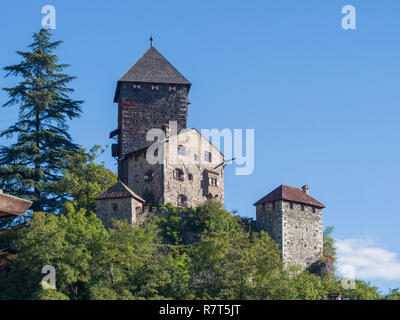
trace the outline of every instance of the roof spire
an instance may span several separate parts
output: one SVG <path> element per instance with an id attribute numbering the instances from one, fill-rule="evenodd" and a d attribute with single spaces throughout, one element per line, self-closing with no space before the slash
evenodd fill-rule
<path id="1" fill-rule="evenodd" d="M 150 41 L 150 47 L 154 46 L 153 45 L 154 37 L 153 39 L 152 33 L 149 39 Z"/>

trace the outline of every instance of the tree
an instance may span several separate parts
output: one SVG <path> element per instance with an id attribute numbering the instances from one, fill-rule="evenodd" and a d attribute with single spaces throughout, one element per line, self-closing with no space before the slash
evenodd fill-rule
<path id="1" fill-rule="evenodd" d="M 36 211 L 52 211 L 63 196 L 54 192 L 54 183 L 61 179 L 62 169 L 60 160 L 78 149 L 73 142 L 69 133 L 67 121 L 80 116 L 82 101 L 73 100 L 68 97 L 73 90 L 66 85 L 75 78 L 62 72 L 67 64 L 58 64 L 58 58 L 53 52 L 63 42 L 59 41 L 50 42 L 51 33 L 47 30 L 43 29 L 33 35 L 33 43 L 29 46 L 30 52 L 17 51 L 18 55 L 22 57 L 21 63 L 5 67 L 6 76 L 16 76 L 22 80 L 13 88 L 4 88 L 10 98 L 2 107 L 8 107 L 14 105 L 19 105 L 19 121 L 0 133 L 0 137 L 10 138 L 16 135 L 16 142 L 7 147 L 5 146 L 0 147 L 0 167 L 1 187 L 11 194 L 24 197 L 34 201 L 31 210 Z"/>
<path id="2" fill-rule="evenodd" d="M 391 289 L 389 293 L 383 297 L 387 300 L 400 300 L 400 289 L 398 288 L 394 289 Z"/>
<path id="3" fill-rule="evenodd" d="M 9 245 L 10 249 L 18 254 L 16 259 L 10 260 L 10 269 L 8 273 L 0 272 L 0 299 L 14 299 L 51 298 L 67 296 L 71 299 L 87 299 L 89 295 L 89 288 L 94 267 L 93 262 L 94 256 L 107 244 L 108 234 L 100 222 L 93 213 L 89 214 L 83 209 L 76 211 L 72 204 L 67 204 L 65 214 L 60 216 L 43 213 L 34 213 L 28 227 L 20 227 L 6 231 L 2 237 L 6 238 L 9 232 L 8 238 L 13 238 Z M 41 280 L 44 276 L 41 272 L 42 268 L 47 265 L 54 266 L 56 273 L 56 284 L 57 294 L 44 293 L 40 284 Z"/>
<path id="4" fill-rule="evenodd" d="M 63 194 L 65 198 L 70 199 L 77 210 L 82 208 L 95 213 L 96 207 L 96 203 L 95 196 L 106 190 L 117 182 L 118 177 L 110 170 L 104 167 L 104 163 L 100 164 L 96 164 L 95 161 L 100 154 L 104 152 L 104 149 L 100 149 L 100 146 L 96 145 L 88 151 L 81 147 L 77 152 L 67 155 L 62 161 L 61 166 L 63 169 L 63 176 L 56 184 L 54 189 L 60 194 Z M 61 209 L 63 205 L 63 202 L 58 203 L 58 208 Z"/>
<path id="5" fill-rule="evenodd" d="M 326 255 L 330 256 L 333 260 L 336 258 L 336 249 L 335 244 L 334 246 L 335 241 L 332 236 L 333 230 L 334 232 L 334 227 L 332 226 L 327 226 L 324 231 L 323 234 L 323 254 Z"/>
<path id="6" fill-rule="evenodd" d="M 348 289 L 342 290 L 342 297 L 345 298 L 352 300 L 378 300 L 382 299 L 382 297 L 377 287 L 373 286 L 368 282 L 363 281 L 359 280 L 355 280 L 355 289 Z"/>

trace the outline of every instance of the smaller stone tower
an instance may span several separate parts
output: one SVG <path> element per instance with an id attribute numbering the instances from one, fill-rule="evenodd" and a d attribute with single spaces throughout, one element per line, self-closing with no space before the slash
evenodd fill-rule
<path id="1" fill-rule="evenodd" d="M 113 225 L 113 219 L 126 221 L 132 225 L 138 222 L 138 216 L 142 211 L 142 206 L 145 201 L 141 197 L 136 194 L 123 183 L 119 180 L 118 182 L 109 188 L 109 189 L 95 197 L 96 201 L 96 212 L 97 216 L 103 223 L 106 228 L 111 228 Z"/>
<path id="2" fill-rule="evenodd" d="M 269 234 L 280 246 L 284 263 L 288 264 L 297 265 L 306 268 L 310 266 L 321 258 L 323 247 L 323 225 L 322 210 L 325 206 L 310 196 L 308 186 L 303 186 L 302 189 L 284 185 L 281 185 L 270 193 L 255 203 L 256 209 L 256 218 L 258 225 L 269 233 Z"/>

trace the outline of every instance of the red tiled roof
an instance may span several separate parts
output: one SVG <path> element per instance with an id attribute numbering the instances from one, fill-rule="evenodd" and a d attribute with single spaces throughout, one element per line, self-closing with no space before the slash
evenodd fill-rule
<path id="1" fill-rule="evenodd" d="M 261 204 L 281 200 L 291 201 L 295 202 L 309 205 L 321 208 L 325 208 L 324 205 L 305 193 L 305 192 L 298 188 L 284 185 L 282 185 L 277 188 L 259 200 L 254 204 L 255 206 Z"/>

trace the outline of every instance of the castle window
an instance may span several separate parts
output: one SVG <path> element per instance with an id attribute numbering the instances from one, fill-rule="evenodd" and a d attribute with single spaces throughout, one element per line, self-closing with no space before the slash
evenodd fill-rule
<path id="1" fill-rule="evenodd" d="M 204 161 L 209 162 L 213 161 L 212 160 L 212 156 L 211 152 L 204 152 Z"/>
<path id="2" fill-rule="evenodd" d="M 289 203 L 290 209 L 293 209 L 293 202 L 291 202 Z"/>
<path id="3" fill-rule="evenodd" d="M 218 186 L 218 179 L 214 177 L 210 177 L 209 180 L 209 185 L 214 186 Z"/>
<path id="4" fill-rule="evenodd" d="M 193 175 L 191 174 L 189 174 L 188 177 L 189 180 L 192 181 L 193 181 Z"/>
<path id="5" fill-rule="evenodd" d="M 317 212 L 316 211 L 315 207 L 313 207 L 312 210 L 313 213 Z"/>
<path id="6" fill-rule="evenodd" d="M 151 170 L 147 171 L 144 175 L 144 181 L 148 182 L 153 180 L 154 176 L 154 174 L 153 170 Z"/>
<path id="7" fill-rule="evenodd" d="M 184 195 L 179 195 L 177 200 L 178 206 L 185 207 L 187 207 L 187 197 Z"/>
<path id="8" fill-rule="evenodd" d="M 276 205 L 274 201 L 272 204 L 272 208 L 275 209 Z"/>
<path id="9" fill-rule="evenodd" d="M 113 212 L 118 211 L 118 204 L 114 203 L 112 205 L 112 210 L 115 211 Z"/>
<path id="10" fill-rule="evenodd" d="M 301 205 L 301 211 L 304 211 L 305 210 L 304 205 Z"/>
<path id="11" fill-rule="evenodd" d="M 136 90 L 140 90 L 141 89 L 141 85 L 139 84 L 133 84 L 133 89 Z"/>
<path id="12" fill-rule="evenodd" d="M 183 181 L 184 179 L 184 174 L 183 170 L 179 169 L 175 169 L 173 172 L 173 178 L 179 180 Z"/>
<path id="13" fill-rule="evenodd" d="M 151 86 L 152 90 L 153 91 L 159 91 L 159 86 L 157 85 L 153 85 Z"/>
<path id="14" fill-rule="evenodd" d="M 176 92 L 176 86 L 171 85 L 170 87 L 169 85 L 169 92 Z"/>
<path id="15" fill-rule="evenodd" d="M 179 145 L 178 148 L 178 154 L 180 155 L 184 155 L 182 156 L 186 155 L 186 150 L 184 146 L 183 145 Z"/>

